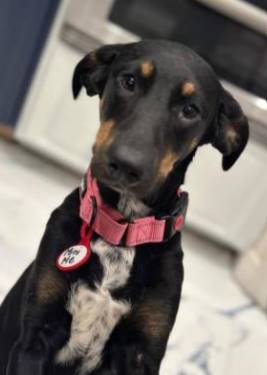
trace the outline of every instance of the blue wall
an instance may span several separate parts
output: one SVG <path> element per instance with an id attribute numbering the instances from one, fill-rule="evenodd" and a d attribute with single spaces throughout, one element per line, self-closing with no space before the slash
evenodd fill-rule
<path id="1" fill-rule="evenodd" d="M 59 4 L 61 0 L 0 0 L 0 122 L 9 124 L 14 127 L 18 118 L 22 105 L 39 57 L 50 27 Z"/>

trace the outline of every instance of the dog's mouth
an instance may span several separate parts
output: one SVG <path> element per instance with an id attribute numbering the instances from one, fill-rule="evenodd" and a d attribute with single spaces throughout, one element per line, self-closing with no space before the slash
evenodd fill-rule
<path id="1" fill-rule="evenodd" d="M 97 180 L 101 190 L 106 192 L 109 197 L 106 203 L 110 204 L 115 208 L 122 214 L 125 219 L 131 221 L 135 219 L 147 216 L 150 212 L 151 208 L 145 203 L 143 198 L 138 196 L 133 190 L 127 186 L 117 183 L 103 176 L 99 176 L 92 174 Z M 115 192 L 116 197 L 113 196 Z M 105 193 L 104 200 L 106 196 Z"/>
<path id="2" fill-rule="evenodd" d="M 105 167 L 105 164 L 93 156 L 91 167 L 92 176 L 96 179 L 101 189 L 105 193 L 104 200 L 107 196 L 108 203 L 121 212 L 126 219 L 132 220 L 138 218 L 147 216 L 151 210 L 149 203 L 152 189 L 155 190 L 155 186 L 147 181 L 125 183 L 110 176 Z"/>
<path id="3" fill-rule="evenodd" d="M 129 197 L 129 199 L 139 200 L 140 201 L 144 201 L 147 199 L 148 193 L 148 189 L 145 189 L 140 183 L 140 186 L 136 184 L 128 185 L 115 181 L 114 180 L 102 175 L 100 176 L 97 174 L 93 174 L 93 175 L 100 184 L 111 190 L 115 192 L 120 196 Z"/>

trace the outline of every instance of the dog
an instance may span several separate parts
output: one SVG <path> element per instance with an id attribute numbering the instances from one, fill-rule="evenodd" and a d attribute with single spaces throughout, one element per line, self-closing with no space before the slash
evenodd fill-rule
<path id="1" fill-rule="evenodd" d="M 222 154 L 222 166 L 225 171 L 231 168 L 245 148 L 249 134 L 248 122 L 239 104 L 221 85 L 212 68 L 199 56 L 189 48 L 175 42 L 156 40 L 146 40 L 136 43 L 103 46 L 87 55 L 78 64 L 73 75 L 73 94 L 76 99 L 83 87 L 89 96 L 100 95 L 100 126 L 93 148 L 93 156 L 84 180 L 83 188 L 76 188 L 52 214 L 49 220 L 35 260 L 27 269 L 6 297 L 0 309 L 0 375 L 40 374 L 153 375 L 157 375 L 178 310 L 183 279 L 183 254 L 181 246 L 181 231 L 187 206 L 187 194 L 179 189 L 185 178 L 186 171 L 199 146 L 209 143 Z"/>

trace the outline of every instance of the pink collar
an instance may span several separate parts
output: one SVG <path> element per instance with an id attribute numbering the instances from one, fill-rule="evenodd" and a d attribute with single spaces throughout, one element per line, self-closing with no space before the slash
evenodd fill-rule
<path id="1" fill-rule="evenodd" d="M 174 234 L 182 229 L 187 208 L 188 202 L 188 197 L 187 193 L 178 191 L 177 195 L 178 197 L 176 206 L 173 214 L 159 218 L 153 216 L 137 219 L 132 222 L 127 222 L 123 221 L 123 216 L 116 210 L 104 204 L 100 195 L 96 180 L 92 177 L 89 169 L 85 178 L 86 185 L 81 193 L 80 210 L 80 217 L 92 230 L 112 245 L 135 246 L 147 243 L 157 243 L 165 241 L 171 238 Z"/>

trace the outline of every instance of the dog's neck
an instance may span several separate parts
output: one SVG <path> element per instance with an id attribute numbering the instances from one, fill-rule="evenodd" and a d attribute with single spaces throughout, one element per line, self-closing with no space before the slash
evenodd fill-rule
<path id="1" fill-rule="evenodd" d="M 98 184 L 101 196 L 105 203 L 118 210 L 126 220 L 132 220 L 151 215 L 158 216 L 170 215 L 177 200 L 177 190 L 184 182 L 186 171 L 195 154 L 193 153 L 176 167 L 159 190 L 146 199 L 140 200 L 130 194 L 124 193 L 119 193 L 100 183 Z"/>

